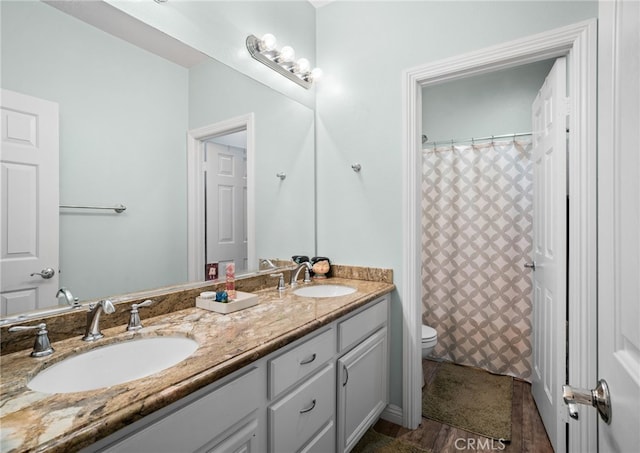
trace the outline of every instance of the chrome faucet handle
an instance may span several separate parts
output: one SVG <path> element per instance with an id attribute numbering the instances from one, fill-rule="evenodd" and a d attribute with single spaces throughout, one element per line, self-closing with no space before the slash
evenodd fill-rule
<path id="1" fill-rule="evenodd" d="M 50 343 L 48 336 L 48 332 L 46 329 L 46 323 L 42 323 L 32 326 L 16 326 L 9 328 L 9 332 L 15 332 L 27 330 L 31 330 L 38 329 L 35 340 L 33 349 L 30 355 L 33 357 L 40 357 L 47 356 L 55 352 Z"/>
<path id="2" fill-rule="evenodd" d="M 282 291 L 286 289 L 286 287 L 283 273 L 277 273 L 275 274 L 270 274 L 270 277 L 277 278 L 279 278 L 277 288 L 277 290 Z"/>
<path id="3" fill-rule="evenodd" d="M 303 283 L 309 283 L 311 282 L 310 271 L 307 267 L 305 270 L 304 276 Z"/>
<path id="4" fill-rule="evenodd" d="M 129 323 L 126 329 L 128 331 L 135 331 L 140 329 L 144 326 L 142 326 L 138 310 L 138 308 L 147 307 L 153 304 L 153 300 L 149 299 L 141 303 L 136 304 L 132 304 L 130 312 L 130 318 Z"/>

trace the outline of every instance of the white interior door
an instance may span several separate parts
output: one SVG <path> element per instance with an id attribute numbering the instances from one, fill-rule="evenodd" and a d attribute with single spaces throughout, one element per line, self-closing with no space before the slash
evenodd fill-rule
<path id="1" fill-rule="evenodd" d="M 640 448 L 640 82 L 640 3 L 635 1 L 600 2 L 599 67 L 598 233 L 598 375 L 608 383 L 611 396 L 612 415 L 610 425 L 599 419 L 599 452 L 637 452 Z"/>
<path id="2" fill-rule="evenodd" d="M 215 262 L 220 263 L 219 275 L 223 275 L 226 263 L 234 262 L 237 271 L 248 269 L 247 251 L 247 165 L 246 150 L 238 147 L 209 142 L 205 143 L 206 174 L 206 227 L 205 231 L 206 251 L 206 259 L 208 263 Z"/>
<path id="3" fill-rule="evenodd" d="M 534 229 L 533 259 L 535 266 L 533 273 L 533 368 L 532 393 L 551 442 L 556 452 L 564 451 L 566 437 L 562 413 L 565 409 L 561 389 L 565 382 L 566 338 L 567 221 L 566 202 L 566 163 L 567 155 L 565 130 L 566 126 L 566 58 L 558 58 L 547 77 L 532 106 L 533 136 L 532 154 L 534 178 Z"/>
<path id="4" fill-rule="evenodd" d="M 55 296 L 58 289 L 59 196 L 58 153 L 59 142 L 58 121 L 58 104 L 3 89 L 1 102 L 2 148 L 0 186 L 1 212 L 1 266 L 2 280 L 0 292 L 0 315 L 4 316 L 57 304 Z M 50 276 L 44 271 L 49 269 L 55 272 Z M 33 274 L 42 272 L 43 276 Z"/>

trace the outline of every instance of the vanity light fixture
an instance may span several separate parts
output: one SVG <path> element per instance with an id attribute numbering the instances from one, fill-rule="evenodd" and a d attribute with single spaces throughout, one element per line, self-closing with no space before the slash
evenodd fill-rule
<path id="1" fill-rule="evenodd" d="M 311 69 L 310 62 L 305 58 L 295 59 L 295 52 L 293 48 L 289 46 L 285 46 L 278 51 L 276 47 L 276 38 L 271 34 L 266 34 L 260 39 L 253 35 L 249 35 L 246 40 L 246 45 L 248 50 L 252 57 L 284 76 L 307 89 L 311 87 L 312 82 L 319 79 L 323 72 L 318 68 Z"/>

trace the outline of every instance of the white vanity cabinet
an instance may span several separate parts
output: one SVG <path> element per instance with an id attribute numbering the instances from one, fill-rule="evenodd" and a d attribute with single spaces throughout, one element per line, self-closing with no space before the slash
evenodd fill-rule
<path id="1" fill-rule="evenodd" d="M 350 451 L 367 430 L 378 418 L 388 403 L 388 358 L 389 352 L 388 329 L 388 299 L 384 297 L 381 301 L 362 312 L 339 324 L 341 351 L 349 350 L 337 360 L 337 448 L 339 452 Z"/>
<path id="2" fill-rule="evenodd" d="M 311 334 L 300 343 L 268 361 L 269 377 L 269 391 L 271 402 L 267 411 L 268 424 L 269 452 L 273 453 L 307 451 L 322 451 L 318 449 L 326 444 L 331 436 L 331 448 L 325 451 L 333 451 L 335 442 L 334 426 L 336 389 L 335 382 L 336 331 L 333 324 L 315 333 Z"/>
<path id="3" fill-rule="evenodd" d="M 325 453 L 349 451 L 383 411 L 388 401 L 388 323 L 389 297 L 383 296 L 216 382 L 144 418 L 84 449 L 83 453 L 98 452 L 156 453 L 160 452 L 235 453 Z"/>
<path id="4" fill-rule="evenodd" d="M 264 398 L 264 376 L 259 367 L 249 366 L 222 385 L 213 384 L 143 419 L 89 447 L 83 452 L 136 453 L 178 452 L 182 453 L 237 452 L 250 452 L 263 450 L 259 434 L 260 414 L 259 409 Z"/>

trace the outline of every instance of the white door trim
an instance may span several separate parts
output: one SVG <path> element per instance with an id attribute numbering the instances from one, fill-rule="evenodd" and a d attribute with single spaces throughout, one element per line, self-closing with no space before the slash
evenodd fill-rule
<path id="1" fill-rule="evenodd" d="M 187 191 L 188 239 L 188 275 L 189 281 L 203 281 L 205 256 L 204 244 L 205 232 L 204 225 L 205 217 L 204 212 L 203 141 L 210 138 L 246 129 L 247 177 L 247 222 L 248 262 L 257 264 L 256 254 L 255 233 L 255 163 L 254 114 L 250 113 L 220 122 L 188 131 L 187 138 Z"/>
<path id="2" fill-rule="evenodd" d="M 571 120 L 569 137 L 572 154 L 568 167 L 570 176 L 569 191 L 571 199 L 569 241 L 569 320 L 570 324 L 569 371 L 573 385 L 590 388 L 596 380 L 596 283 L 596 145 L 597 23 L 594 19 L 409 69 L 403 72 L 403 223 L 403 272 L 400 291 L 403 310 L 403 412 L 404 427 L 415 428 L 421 421 L 421 296 L 420 215 L 421 169 L 420 155 L 422 130 L 421 91 L 424 86 L 490 72 L 566 55 L 569 65 L 569 88 Z M 584 417 L 580 422 L 572 423 L 569 435 L 570 451 L 589 451 L 589 446 L 596 445 L 596 417 Z"/>

